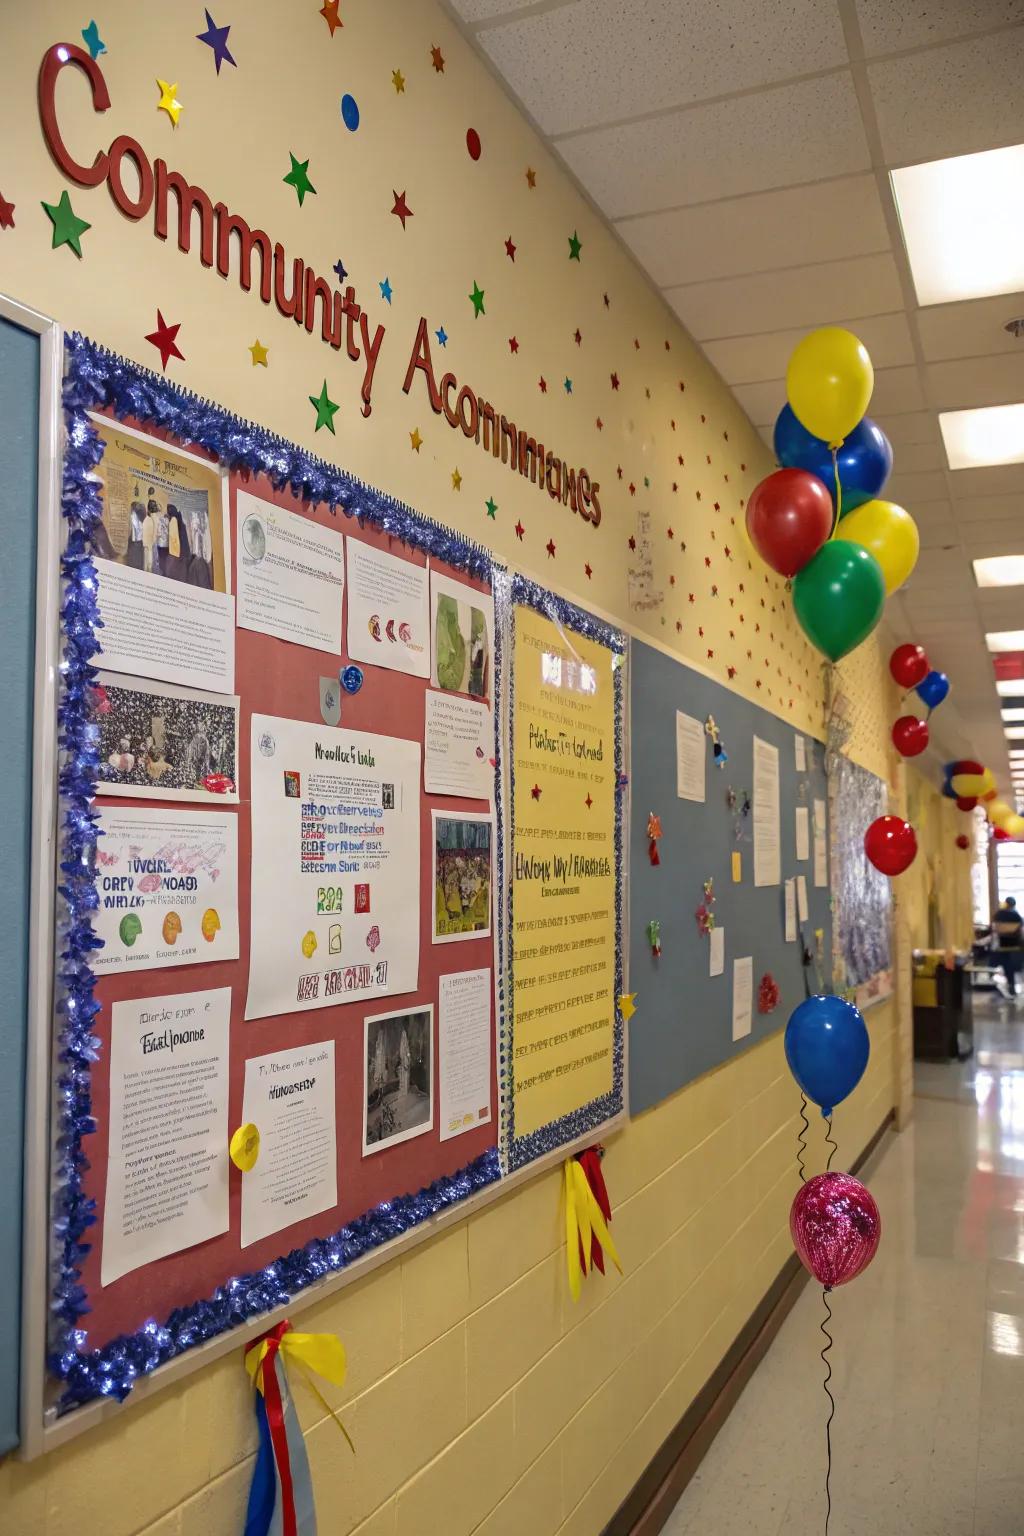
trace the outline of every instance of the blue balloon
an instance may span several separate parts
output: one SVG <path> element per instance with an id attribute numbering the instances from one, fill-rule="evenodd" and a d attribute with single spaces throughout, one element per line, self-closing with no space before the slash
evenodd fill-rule
<path id="1" fill-rule="evenodd" d="M 915 691 L 924 703 L 931 709 L 935 708 L 947 697 L 950 687 L 948 677 L 943 673 L 933 670 L 926 675 Z"/>
<path id="2" fill-rule="evenodd" d="M 861 1013 L 854 1005 L 835 995 L 815 995 L 800 1003 L 790 1016 L 785 1033 L 785 1051 L 790 1070 L 806 1096 L 821 1107 L 822 1115 L 828 1118 L 836 1104 L 845 1099 L 858 1084 L 866 1068 L 870 1051 L 869 1035 Z"/>
<path id="3" fill-rule="evenodd" d="M 893 452 L 887 436 L 870 418 L 865 417 L 848 435 L 836 454 L 842 492 L 842 510 L 844 514 L 878 496 L 884 487 L 892 468 Z M 835 476 L 831 454 L 827 442 L 812 435 L 797 418 L 788 403 L 779 414 L 774 431 L 774 449 L 780 466 L 804 469 L 816 475 L 826 484 L 835 504 Z"/>

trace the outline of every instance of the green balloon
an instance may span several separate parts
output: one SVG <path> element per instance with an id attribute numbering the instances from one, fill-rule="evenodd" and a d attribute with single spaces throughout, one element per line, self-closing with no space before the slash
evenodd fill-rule
<path id="1" fill-rule="evenodd" d="M 796 576 L 793 583 L 793 603 L 797 618 L 805 634 L 814 646 L 835 662 L 859 645 L 873 630 L 881 616 L 885 600 L 885 586 L 881 567 L 872 553 L 863 546 L 848 540 L 833 538 L 824 544 L 813 558 Z"/>

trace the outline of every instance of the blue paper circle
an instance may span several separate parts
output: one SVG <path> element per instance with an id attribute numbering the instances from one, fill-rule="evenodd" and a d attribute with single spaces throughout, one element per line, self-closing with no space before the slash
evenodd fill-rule
<path id="1" fill-rule="evenodd" d="M 341 673 L 340 680 L 345 691 L 350 694 L 355 694 L 362 688 L 364 679 L 362 669 L 354 664 L 349 664 Z"/>
<path id="2" fill-rule="evenodd" d="M 352 94 L 347 93 L 342 96 L 340 106 L 342 119 L 346 127 L 351 131 L 355 132 L 359 128 L 360 116 L 358 105 Z"/>

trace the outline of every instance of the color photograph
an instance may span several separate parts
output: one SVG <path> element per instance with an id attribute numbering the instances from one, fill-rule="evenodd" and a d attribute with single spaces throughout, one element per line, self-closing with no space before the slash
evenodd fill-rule
<path id="1" fill-rule="evenodd" d="M 99 730 L 98 794 L 181 801 L 221 803 L 238 801 L 237 747 L 238 699 L 128 680 L 115 674 L 99 673 L 93 695 L 93 719 Z"/>
<path id="2" fill-rule="evenodd" d="M 493 601 L 490 596 L 433 571 L 431 575 L 432 633 L 431 681 L 439 688 L 481 699 L 489 699 L 492 685 Z"/>
<path id="3" fill-rule="evenodd" d="M 434 811 L 433 816 L 433 882 L 435 897 L 433 943 L 442 943 L 489 936 L 491 930 L 491 909 L 493 822 L 491 815 L 451 815 Z"/>
<path id="4" fill-rule="evenodd" d="M 430 1131 L 433 1126 L 433 1004 L 410 1011 L 367 1017 L 364 1022 L 365 1052 L 363 1154 L 367 1155 Z"/>

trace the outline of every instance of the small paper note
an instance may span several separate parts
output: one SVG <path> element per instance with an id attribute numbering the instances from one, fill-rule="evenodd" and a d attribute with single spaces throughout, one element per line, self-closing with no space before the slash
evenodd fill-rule
<path id="1" fill-rule="evenodd" d="M 742 856 L 740 851 L 734 850 L 731 856 L 731 870 L 733 883 L 740 883 L 742 879 Z"/>
<path id="2" fill-rule="evenodd" d="M 814 799 L 814 886 L 821 888 L 827 886 L 826 821 L 826 803 L 824 799 Z"/>
<path id="3" fill-rule="evenodd" d="M 797 861 L 808 861 L 810 853 L 809 812 L 807 807 L 802 806 L 795 808 L 795 829 L 796 857 Z"/>
<path id="4" fill-rule="evenodd" d="M 802 923 L 807 921 L 809 917 L 807 884 L 805 875 L 798 875 L 797 880 L 797 896 L 799 921 Z"/>
<path id="5" fill-rule="evenodd" d="M 733 960 L 733 971 L 732 1040 L 736 1041 L 749 1035 L 751 1031 L 753 986 L 753 961 L 751 956 Z"/>
<path id="6" fill-rule="evenodd" d="M 725 929 L 717 926 L 710 931 L 709 956 L 709 976 L 713 977 L 722 975 L 724 970 L 725 940 Z"/>
<path id="7" fill-rule="evenodd" d="M 795 768 L 798 773 L 803 773 L 807 771 L 806 750 L 806 744 L 803 735 L 797 734 L 794 739 L 795 759 Z"/>
<path id="8" fill-rule="evenodd" d="M 706 797 L 706 761 L 705 730 L 701 721 L 680 711 L 676 711 L 676 744 L 677 798 L 704 803 Z"/>
<path id="9" fill-rule="evenodd" d="M 790 943 L 796 941 L 797 935 L 796 886 L 796 879 L 790 878 L 785 881 L 785 942 Z"/>

